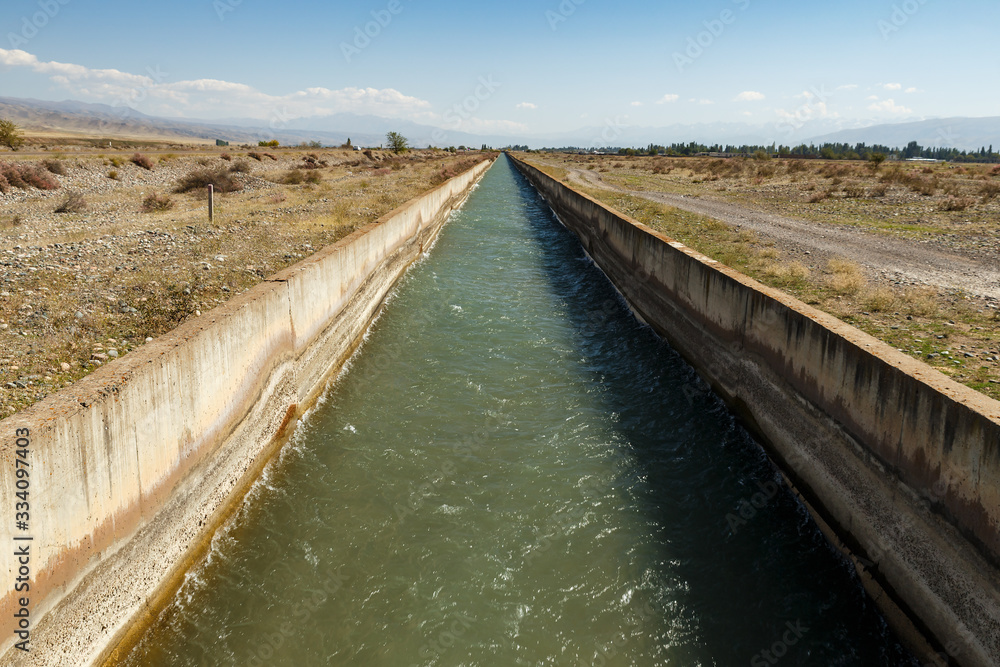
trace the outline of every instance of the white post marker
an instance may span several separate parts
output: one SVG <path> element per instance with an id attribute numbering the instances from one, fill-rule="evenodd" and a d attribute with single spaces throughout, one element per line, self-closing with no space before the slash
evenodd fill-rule
<path id="1" fill-rule="evenodd" d="M 211 223 L 214 219 L 214 187 L 211 183 L 208 186 L 208 212 L 209 220 Z"/>

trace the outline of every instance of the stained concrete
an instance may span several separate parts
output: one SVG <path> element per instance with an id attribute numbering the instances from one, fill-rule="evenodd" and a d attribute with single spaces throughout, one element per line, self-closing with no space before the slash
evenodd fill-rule
<path id="1" fill-rule="evenodd" d="M 435 238 L 450 212 L 464 200 L 490 164 L 486 161 L 228 302 L 20 413 L 0 422 L 0 497 L 13 506 L 16 480 L 13 460 L 17 429 L 30 429 L 31 443 L 31 654 L 13 649 L 16 563 L 11 520 L 0 524 L 0 568 L 7 593 L 0 601 L 0 664 L 83 665 L 99 663 L 123 650 L 176 589 L 188 568 L 204 554 L 212 534 L 230 515 L 304 411 L 355 350 L 394 283 Z"/>
<path id="2" fill-rule="evenodd" d="M 1000 663 L 1000 403 L 959 384 L 864 333 L 781 292 L 766 287 L 560 183 L 529 164 L 514 159 L 515 166 L 527 177 L 642 319 L 669 341 L 767 444 L 769 452 L 838 545 L 852 556 L 865 584 L 904 639 L 926 661 L 983 667 Z"/>

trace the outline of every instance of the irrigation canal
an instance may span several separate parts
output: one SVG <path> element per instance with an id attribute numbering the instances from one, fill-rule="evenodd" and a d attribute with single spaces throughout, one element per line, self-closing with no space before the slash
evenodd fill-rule
<path id="1" fill-rule="evenodd" d="M 860 585 L 849 563 L 830 547 L 803 507 L 785 488 L 760 447 L 672 349 L 634 319 L 613 289 L 526 181 L 501 157 L 446 228 L 435 248 L 400 283 L 362 349 L 268 470 L 232 522 L 216 536 L 208 559 L 189 575 L 180 592 L 128 658 L 130 665 L 446 666 L 715 665 L 914 665 Z"/>

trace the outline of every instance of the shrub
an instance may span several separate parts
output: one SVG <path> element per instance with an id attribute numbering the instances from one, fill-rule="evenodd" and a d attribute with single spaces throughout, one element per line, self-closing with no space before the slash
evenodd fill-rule
<path id="1" fill-rule="evenodd" d="M 238 160 L 230 166 L 229 171 L 233 173 L 250 173 L 252 168 L 248 162 L 244 160 Z"/>
<path id="2" fill-rule="evenodd" d="M 43 161 L 43 164 L 47 170 L 53 174 L 60 175 L 66 175 L 66 169 L 64 164 L 61 160 L 51 159 Z"/>
<path id="3" fill-rule="evenodd" d="M 994 166 L 990 173 L 994 176 L 1000 176 L 1000 165 L 995 165 L 997 166 Z"/>
<path id="4" fill-rule="evenodd" d="M 162 195 L 157 193 L 153 193 L 144 199 L 142 205 L 141 210 L 146 213 L 159 212 L 170 210 L 174 207 L 174 203 L 168 195 Z"/>
<path id="5" fill-rule="evenodd" d="M 112 157 L 110 160 L 110 165 L 114 167 L 118 167 L 122 166 L 123 162 L 120 158 L 116 157 Z"/>
<path id="6" fill-rule="evenodd" d="M 107 175 L 108 178 L 112 180 L 119 180 L 119 172 L 116 170 L 110 170 Z"/>
<path id="7" fill-rule="evenodd" d="M 274 161 L 277 161 L 278 159 L 274 154 L 268 153 L 264 153 L 263 155 Z"/>
<path id="8" fill-rule="evenodd" d="M 232 156 L 228 153 L 223 152 L 225 153 L 220 154 L 220 159 L 224 160 L 225 161 L 230 161 L 232 160 Z"/>
<path id="9" fill-rule="evenodd" d="M 865 197 L 866 193 L 865 187 L 861 184 L 857 183 L 852 183 L 844 186 L 843 190 L 847 198 L 854 198 L 856 199 Z"/>
<path id="10" fill-rule="evenodd" d="M 814 193 L 808 200 L 809 203 L 818 203 L 831 198 L 832 194 L 832 190 L 824 190 Z"/>
<path id="11" fill-rule="evenodd" d="M 939 210 L 944 211 L 963 211 L 974 205 L 975 201 L 972 197 L 957 197 L 951 196 L 939 205 Z"/>
<path id="12" fill-rule="evenodd" d="M 218 169 L 200 169 L 190 172 L 179 180 L 174 192 L 179 193 L 184 193 L 196 190 L 205 190 L 208 185 L 213 185 L 216 192 L 234 192 L 242 189 L 242 184 L 235 180 L 226 168 Z"/>
<path id="13" fill-rule="evenodd" d="M 314 171 L 304 171 L 300 169 L 294 169 L 287 172 L 278 182 L 288 185 L 299 185 L 304 183 L 319 184 L 322 180 L 320 174 Z"/>
<path id="14" fill-rule="evenodd" d="M 47 170 L 38 165 L 31 165 L 8 163 L 0 163 L 0 191 L 6 192 L 11 187 L 22 189 L 33 187 L 43 190 L 53 190 L 59 188 L 59 183 Z"/>
<path id="15" fill-rule="evenodd" d="M 148 170 L 152 170 L 154 165 L 152 159 L 140 153 L 136 153 L 131 157 L 131 162 L 142 169 Z"/>
<path id="16" fill-rule="evenodd" d="M 263 157 L 260 153 L 253 151 L 252 151 L 248 153 L 249 157 L 258 161 L 262 161 Z"/>
<path id="17" fill-rule="evenodd" d="M 880 183 L 873 188 L 870 195 L 871 197 L 880 198 L 885 196 L 888 189 L 888 185 L 884 183 Z"/>
<path id="18" fill-rule="evenodd" d="M 86 210 L 87 206 L 86 201 L 82 194 L 76 192 L 72 192 L 67 194 L 66 198 L 62 202 L 53 212 L 61 214 L 68 213 L 80 213 Z"/>
<path id="19" fill-rule="evenodd" d="M 992 182 L 987 182 L 980 188 L 979 193 L 983 198 L 984 202 L 988 201 L 1000 194 L 1000 183 Z"/>

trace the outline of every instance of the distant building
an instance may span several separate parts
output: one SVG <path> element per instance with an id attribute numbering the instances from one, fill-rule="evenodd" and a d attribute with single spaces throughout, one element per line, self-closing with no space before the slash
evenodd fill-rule
<path id="1" fill-rule="evenodd" d="M 216 142 L 216 146 L 223 147 L 227 147 L 230 145 L 228 141 L 220 140 L 222 139 L 217 139 Z"/>

